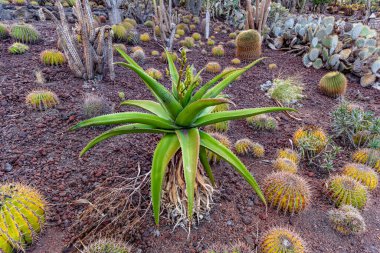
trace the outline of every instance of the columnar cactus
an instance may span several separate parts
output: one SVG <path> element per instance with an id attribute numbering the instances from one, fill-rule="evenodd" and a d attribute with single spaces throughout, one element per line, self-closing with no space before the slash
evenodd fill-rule
<path id="1" fill-rule="evenodd" d="M 345 94 L 347 87 L 347 80 L 344 74 L 341 73 L 337 71 L 333 71 L 335 72 L 330 72 L 323 76 L 320 81 L 319 83 L 319 87 L 322 92 L 326 95 L 330 97 L 335 97 L 340 96 Z"/>
<path id="2" fill-rule="evenodd" d="M 16 252 L 25 252 L 25 246 L 32 244 L 37 238 L 38 233 L 41 231 L 45 222 L 45 209 L 46 211 L 45 203 L 41 195 L 33 188 L 20 184 L 6 184 L 0 186 L 0 213 L 2 218 L 0 221 L 0 252 L 9 253 Z"/>
<path id="3" fill-rule="evenodd" d="M 351 205 L 359 209 L 363 209 L 367 201 L 368 197 L 368 193 L 366 187 L 359 182 L 352 178 L 348 176 L 344 175 L 338 175 L 330 178 L 326 185 L 329 198 L 339 207 L 343 205 Z"/>
<path id="4" fill-rule="evenodd" d="M 291 160 L 287 158 L 277 158 L 277 159 L 273 161 L 273 166 L 275 170 L 279 171 L 283 171 L 295 174 L 298 170 L 298 167 L 296 163 L 295 163 Z"/>
<path id="5" fill-rule="evenodd" d="M 301 237 L 296 233 L 286 228 L 274 227 L 264 234 L 261 239 L 260 246 L 260 252 L 263 253 L 303 253 L 307 252 L 305 243 Z"/>
<path id="6" fill-rule="evenodd" d="M 16 24 L 11 27 L 11 29 L 10 34 L 12 38 L 19 42 L 33 44 L 38 42 L 40 38 L 40 34 L 39 33 L 32 25 L 26 24 Z"/>
<path id="7" fill-rule="evenodd" d="M 247 30 L 239 33 L 236 39 L 236 46 L 237 44 L 236 52 L 236 56 L 241 60 L 248 61 L 256 59 L 261 55 L 261 37 L 259 33 L 257 31 L 253 30 Z"/>
<path id="8" fill-rule="evenodd" d="M 292 214 L 301 212 L 308 206 L 311 198 L 311 193 L 310 188 L 307 182 L 302 178 L 294 174 L 287 172 L 274 172 L 266 177 L 264 184 L 264 193 L 266 198 L 271 206 L 275 207 L 279 211 Z"/>
<path id="9" fill-rule="evenodd" d="M 377 187 L 378 183 L 378 176 L 376 172 L 371 168 L 365 165 L 356 163 L 349 163 L 351 164 L 346 164 L 343 168 L 343 174 L 349 176 L 367 186 L 369 190 L 373 190 Z"/>
<path id="10" fill-rule="evenodd" d="M 344 235 L 355 235 L 362 234 L 366 229 L 366 225 L 364 219 L 360 213 L 357 209 L 349 205 L 344 205 L 338 209 L 335 209 L 328 212 L 329 221 L 331 225 L 335 230 Z"/>
<path id="11" fill-rule="evenodd" d="M 64 64 L 66 60 L 64 55 L 62 52 L 52 49 L 54 50 L 44 50 L 40 55 L 41 62 L 45 64 L 45 65 L 49 65 L 53 66 L 60 65 Z"/>
<path id="12" fill-rule="evenodd" d="M 43 89 L 38 89 L 40 90 L 35 90 L 29 93 L 26 97 L 26 103 L 33 108 L 39 110 L 45 110 L 53 107 L 60 103 L 59 102 L 57 95 L 53 92 L 49 90 Z"/>

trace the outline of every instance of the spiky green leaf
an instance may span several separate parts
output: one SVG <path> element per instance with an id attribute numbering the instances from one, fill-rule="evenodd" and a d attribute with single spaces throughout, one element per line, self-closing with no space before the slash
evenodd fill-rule
<path id="1" fill-rule="evenodd" d="M 215 186 L 215 181 L 210 164 L 209 163 L 207 155 L 206 150 L 204 147 L 200 147 L 200 151 L 199 158 L 202 165 L 205 171 L 213 186 Z"/>
<path id="2" fill-rule="evenodd" d="M 150 112 L 162 118 L 170 120 L 171 115 L 158 103 L 150 100 L 128 100 L 122 102 L 121 105 L 126 105 L 135 106 L 141 108 Z"/>

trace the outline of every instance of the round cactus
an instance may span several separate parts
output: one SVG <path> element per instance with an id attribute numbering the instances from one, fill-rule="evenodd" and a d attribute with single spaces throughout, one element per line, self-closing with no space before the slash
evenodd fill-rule
<path id="1" fill-rule="evenodd" d="M 233 33 L 230 33 L 229 36 L 230 39 L 235 39 L 237 35 L 234 31 Z"/>
<path id="2" fill-rule="evenodd" d="M 143 48 L 139 46 L 135 46 L 131 48 L 131 52 L 133 53 L 139 50 L 143 50 Z"/>
<path id="3" fill-rule="evenodd" d="M 126 41 L 127 39 L 127 31 L 125 27 L 123 25 L 119 24 L 116 24 L 112 26 L 113 35 L 115 40 L 118 41 Z"/>
<path id="4" fill-rule="evenodd" d="M 85 247 L 83 253 L 131 253 L 132 251 L 131 247 L 121 242 L 116 241 L 112 239 L 102 239 L 90 244 L 91 245 Z"/>
<path id="5" fill-rule="evenodd" d="M 358 147 L 365 145 L 369 141 L 373 138 L 372 132 L 367 130 L 363 130 L 355 133 L 352 138 L 354 144 Z"/>
<path id="6" fill-rule="evenodd" d="M 185 35 L 185 31 L 181 29 L 177 29 L 176 32 L 177 36 L 178 34 L 179 36 L 180 37 Z"/>
<path id="7" fill-rule="evenodd" d="M 151 20 L 147 20 L 144 24 L 144 26 L 151 28 L 155 27 L 154 26 L 154 22 Z"/>
<path id="8" fill-rule="evenodd" d="M 367 165 L 373 168 L 379 173 L 380 173 L 380 151 L 378 151 L 374 149 L 367 148 L 363 148 L 358 150 L 352 155 L 352 160 L 357 163 L 359 163 Z"/>
<path id="9" fill-rule="evenodd" d="M 64 63 L 65 63 L 65 57 L 63 53 L 59 51 L 55 50 L 44 50 L 40 55 L 41 62 L 45 64 L 46 65 L 54 66 L 61 65 Z"/>
<path id="10" fill-rule="evenodd" d="M 295 174 L 298 170 L 298 167 L 296 163 L 295 163 L 291 160 L 287 158 L 276 158 L 278 159 L 274 160 L 273 165 L 274 169 L 278 171 L 283 171 Z"/>
<path id="11" fill-rule="evenodd" d="M 99 96 L 94 94 L 86 94 L 83 104 L 82 108 L 83 114 L 85 118 L 90 118 L 102 115 L 108 114 L 112 112 L 112 109 L 107 100 L 102 97 Z"/>
<path id="12" fill-rule="evenodd" d="M 191 37 L 185 37 L 185 39 L 181 41 L 180 40 L 180 45 L 187 48 L 191 48 L 194 47 L 195 40 Z"/>
<path id="13" fill-rule="evenodd" d="M 264 234 L 261 240 L 260 245 L 260 252 L 263 253 L 303 253 L 307 252 L 305 244 L 302 238 L 297 234 L 286 228 L 274 227 Z"/>
<path id="14" fill-rule="evenodd" d="M 124 44 L 118 43 L 113 43 L 112 45 L 114 54 L 116 51 L 116 49 L 123 50 L 121 51 L 127 52 L 127 48 Z"/>
<path id="15" fill-rule="evenodd" d="M 11 29 L 10 34 L 12 38 L 19 42 L 33 44 L 38 42 L 40 38 L 40 34 L 39 33 L 32 25 L 26 24 L 16 24 L 11 27 Z"/>
<path id="16" fill-rule="evenodd" d="M 343 168 L 343 174 L 352 177 L 352 178 L 357 180 L 363 184 L 368 187 L 369 190 L 373 190 L 377 187 L 378 181 L 378 176 L 376 172 L 371 168 L 365 165 L 356 163 L 349 163 L 351 164 L 346 164 Z"/>
<path id="17" fill-rule="evenodd" d="M 213 56 L 221 57 L 224 56 L 225 52 L 223 46 L 221 45 L 217 45 L 219 46 L 216 46 L 212 48 L 212 52 Z"/>
<path id="18" fill-rule="evenodd" d="M 215 107 L 212 111 L 213 113 L 216 112 L 220 112 L 229 110 L 229 104 L 227 103 L 223 103 L 225 104 L 220 104 L 216 106 Z"/>
<path id="19" fill-rule="evenodd" d="M 231 40 L 226 42 L 226 47 L 234 49 L 236 48 L 236 41 L 235 40 Z"/>
<path id="20" fill-rule="evenodd" d="M 335 72 L 330 72 L 323 76 L 320 81 L 319 83 L 319 87 L 322 92 L 326 95 L 330 97 L 336 97 L 345 94 L 347 86 L 347 80 L 344 74 L 340 73 L 341 72 L 333 71 Z"/>
<path id="21" fill-rule="evenodd" d="M 206 126 L 205 129 L 208 131 L 215 132 L 219 132 L 223 133 L 228 131 L 229 129 L 229 121 L 222 121 L 224 122 L 220 122 Z"/>
<path id="22" fill-rule="evenodd" d="M 279 149 L 277 153 L 277 158 L 286 158 L 290 160 L 296 164 L 297 165 L 299 164 L 300 160 L 300 155 L 295 151 L 291 149 L 286 148 L 284 149 Z"/>
<path id="23" fill-rule="evenodd" d="M 177 29 L 184 30 L 186 34 L 187 33 L 190 31 L 190 30 L 188 25 L 183 23 L 181 23 L 177 25 Z"/>
<path id="24" fill-rule="evenodd" d="M 26 103 L 35 109 L 44 110 L 51 108 L 59 104 L 59 101 L 57 95 L 53 92 L 49 90 L 43 89 L 39 90 L 36 90 L 29 93 L 26 97 Z"/>
<path id="25" fill-rule="evenodd" d="M 0 224 L 0 252 L 8 253 L 25 251 L 25 246 L 32 244 L 37 238 L 38 233 L 41 231 L 45 222 L 45 203 L 41 195 L 34 189 L 21 184 L 7 184 L 0 186 L 0 204 L 1 202 L 0 210 L 2 218 Z"/>
<path id="26" fill-rule="evenodd" d="M 138 26 L 137 25 L 137 22 L 133 19 L 129 18 L 125 18 L 122 23 L 128 23 L 132 25 L 134 27 Z"/>
<path id="27" fill-rule="evenodd" d="M 160 55 L 158 51 L 154 50 L 152 50 L 151 53 L 152 56 L 159 56 Z"/>
<path id="28" fill-rule="evenodd" d="M 243 31 L 239 33 L 236 39 L 236 46 L 237 44 L 236 52 L 236 56 L 241 60 L 248 61 L 256 59 L 261 55 L 261 38 L 260 34 L 256 31 L 251 29 L 252 30 L 249 30 Z"/>
<path id="29" fill-rule="evenodd" d="M 18 42 L 15 43 L 13 43 L 10 47 L 9 45 L 8 51 L 9 53 L 14 54 L 23 54 L 29 50 L 29 46 L 26 45 Z"/>
<path id="30" fill-rule="evenodd" d="M 167 56 L 165 52 L 162 52 L 161 56 L 161 60 L 163 63 L 167 63 Z M 170 54 L 172 58 L 173 62 L 176 62 L 178 58 L 178 57 L 177 53 L 173 52 L 170 53 Z"/>
<path id="31" fill-rule="evenodd" d="M 223 145 L 228 148 L 231 149 L 232 144 L 231 143 L 231 142 L 227 136 L 220 133 L 217 133 L 213 132 L 209 134 Z M 211 151 L 207 150 L 207 156 L 210 163 L 215 163 L 219 162 L 221 158 L 216 154 Z"/>
<path id="32" fill-rule="evenodd" d="M 206 72 L 213 73 L 217 73 L 221 72 L 221 67 L 219 63 L 217 62 L 208 62 L 205 67 Z"/>
<path id="33" fill-rule="evenodd" d="M 3 39 L 5 39 L 9 37 L 9 33 L 8 29 L 6 25 L 2 23 L 0 23 L 0 40 Z"/>
<path id="34" fill-rule="evenodd" d="M 241 63 L 241 61 L 237 58 L 235 58 L 231 60 L 231 64 L 236 65 L 242 64 Z"/>
<path id="35" fill-rule="evenodd" d="M 150 68 L 146 70 L 146 73 L 150 76 L 156 80 L 161 80 L 163 77 L 162 73 L 158 70 L 153 68 Z"/>
<path id="36" fill-rule="evenodd" d="M 362 234 L 366 229 L 366 225 L 364 219 L 361 215 L 359 211 L 355 208 L 349 205 L 344 205 L 336 210 L 332 210 L 328 212 L 328 218 L 331 225 L 335 230 L 344 235 L 355 235 Z"/>
<path id="37" fill-rule="evenodd" d="M 279 211 L 292 214 L 301 212 L 307 207 L 310 201 L 311 195 L 308 183 L 300 177 L 294 174 L 287 172 L 274 172 L 266 177 L 264 184 L 264 193 L 266 198 L 271 206 L 275 207 Z"/>
<path id="38" fill-rule="evenodd" d="M 272 117 L 265 114 L 259 114 L 261 115 L 253 116 L 246 118 L 247 123 L 252 127 L 257 130 L 267 130 L 271 131 L 276 129 L 277 127 L 277 120 Z"/>
<path id="39" fill-rule="evenodd" d="M 145 42 L 149 42 L 151 39 L 149 33 L 144 33 L 140 35 L 140 41 Z"/>
<path id="40" fill-rule="evenodd" d="M 193 32 L 192 37 L 195 41 L 199 41 L 201 39 L 201 35 L 198 33 L 194 33 Z"/>
<path id="41" fill-rule="evenodd" d="M 257 157 L 258 158 L 264 157 L 265 153 L 265 151 L 264 147 L 260 144 L 256 142 L 254 142 L 251 146 L 251 148 L 253 156 Z"/>
<path id="42" fill-rule="evenodd" d="M 359 182 L 352 178 L 348 176 L 344 175 L 338 175 L 332 177 L 327 183 L 327 193 L 330 198 L 338 207 L 344 205 L 351 205 L 357 208 L 362 209 L 365 205 L 367 201 L 368 195 L 366 187 Z"/>
<path id="43" fill-rule="evenodd" d="M 211 39 L 208 39 L 207 44 L 209 46 L 214 46 L 215 45 L 215 41 Z"/>
<path id="44" fill-rule="evenodd" d="M 277 65 L 273 63 L 272 63 L 268 65 L 269 70 L 272 70 L 277 69 Z"/>
<path id="45" fill-rule="evenodd" d="M 130 31 L 127 31 L 126 40 L 127 44 L 132 45 L 136 45 L 140 43 L 140 38 L 139 33 L 135 30 L 134 29 Z"/>
<path id="46" fill-rule="evenodd" d="M 325 133 L 321 128 L 314 126 L 306 126 L 300 128 L 294 133 L 293 137 L 293 141 L 296 146 L 302 148 L 306 151 L 316 154 L 320 153 L 326 146 L 328 142 L 328 139 Z"/>
<path id="47" fill-rule="evenodd" d="M 245 139 L 241 139 L 237 141 L 236 140 L 235 147 L 236 153 L 242 155 L 246 155 L 251 152 L 251 150 L 253 142 L 248 138 L 243 138 Z"/>
<path id="48" fill-rule="evenodd" d="M 142 64 L 144 63 L 145 59 L 145 52 L 141 49 L 136 50 L 134 53 L 133 51 L 132 57 L 137 63 Z"/>

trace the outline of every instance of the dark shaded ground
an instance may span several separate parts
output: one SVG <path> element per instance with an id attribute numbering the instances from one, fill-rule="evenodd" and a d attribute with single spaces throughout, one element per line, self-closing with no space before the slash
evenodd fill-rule
<path id="1" fill-rule="evenodd" d="M 81 106 L 85 92 L 101 94 L 114 104 L 116 111 L 120 111 L 118 92 L 124 91 L 127 99 L 150 99 L 147 89 L 133 73 L 116 66 L 117 81 L 111 83 L 107 77 L 101 82 L 88 83 L 86 89 L 82 80 L 74 78 L 67 66 L 59 67 L 44 67 L 39 60 L 39 54 L 42 50 L 56 47 L 53 25 L 35 23 L 42 35 L 43 41 L 30 47 L 30 51 L 20 56 L 11 55 L 6 51 L 12 41 L 8 40 L 0 44 L 0 113 L 1 121 L 0 158 L 1 164 L 9 163 L 14 167 L 10 173 L 0 169 L 1 181 L 21 181 L 37 187 L 46 197 L 50 205 L 48 225 L 39 243 L 31 248 L 30 252 L 39 253 L 46 252 L 53 253 L 62 251 L 64 234 L 75 218 L 76 208 L 69 204 L 112 176 L 134 175 L 139 162 L 143 171 L 148 171 L 155 143 L 160 136 L 136 135 L 115 138 L 94 149 L 81 160 L 77 158 L 80 150 L 90 139 L 100 133 L 103 129 L 84 129 L 74 132 L 66 132 L 68 128 L 81 119 Z M 152 253 L 196 252 L 216 244 L 224 244 L 240 240 L 254 246 L 258 230 L 259 235 L 274 225 L 288 226 L 298 232 L 306 241 L 311 252 L 335 253 L 380 253 L 380 217 L 379 188 L 371 193 L 372 197 L 363 213 L 369 230 L 362 236 L 342 237 L 330 228 L 326 219 L 326 211 L 333 207 L 323 194 L 325 178 L 305 165 L 299 172 L 312 186 L 313 196 L 310 208 L 299 215 L 289 218 L 270 209 L 265 219 L 265 209 L 247 184 L 225 163 L 214 169 L 222 198 L 214 206 L 210 221 L 203 221 L 198 228 L 192 230 L 189 241 L 186 240 L 187 232 L 181 229 L 172 230 L 163 218 L 161 236 L 157 238 L 152 235 L 153 220 L 150 212 L 132 243 L 143 252 Z M 318 92 L 317 83 L 326 70 L 305 69 L 300 58 L 264 48 L 265 63 L 255 67 L 225 91 L 240 108 L 275 105 L 260 89 L 259 85 L 277 75 L 293 75 L 299 73 L 304 77 L 306 99 L 302 101 L 303 106 L 298 114 L 303 120 L 299 123 L 279 114 L 274 115 L 279 119 L 279 129 L 272 133 L 252 131 L 243 120 L 233 122 L 228 133 L 232 141 L 248 137 L 263 144 L 267 151 L 265 159 L 241 158 L 260 183 L 272 169 L 269 161 L 275 157 L 276 149 L 290 146 L 288 139 L 299 126 L 306 124 L 315 124 L 329 130 L 329 114 L 338 101 L 323 96 Z M 44 112 L 33 111 L 24 104 L 26 93 L 41 86 L 35 83 L 34 70 L 42 69 L 48 82 L 43 86 L 56 92 L 62 103 L 54 109 Z M 369 110 L 380 113 L 380 93 L 376 89 L 362 89 L 356 79 L 349 83 L 347 97 Z M 226 48 L 226 57 L 220 58 L 202 56 L 196 47 L 187 55 L 198 70 L 208 61 L 216 60 L 225 68 L 234 56 L 234 50 Z M 154 67 L 165 73 L 166 66 L 150 55 L 151 50 L 159 48 L 152 42 L 142 45 L 149 57 L 143 67 Z M 346 150 L 339 156 L 338 168 L 348 161 L 352 150 Z M 266 66 L 270 63 L 276 63 L 279 68 L 272 73 Z M 217 40 L 227 41 L 227 34 L 217 34 Z M 358 91 L 363 95 L 367 100 L 358 100 Z M 204 73 L 203 78 L 207 81 L 212 75 Z M 212 49 L 206 46 L 208 53 Z"/>

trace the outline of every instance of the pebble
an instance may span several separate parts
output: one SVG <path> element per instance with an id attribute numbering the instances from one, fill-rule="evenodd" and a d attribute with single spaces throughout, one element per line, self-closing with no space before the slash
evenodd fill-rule
<path id="1" fill-rule="evenodd" d="M 233 226 L 234 224 L 235 223 L 231 220 L 228 220 L 227 222 L 227 226 Z"/>
<path id="2" fill-rule="evenodd" d="M 13 166 L 9 163 L 6 163 L 4 167 L 4 171 L 7 172 L 11 172 L 13 170 Z"/>
<path id="3" fill-rule="evenodd" d="M 241 219 L 244 224 L 246 225 L 250 225 L 252 222 L 252 221 L 249 217 L 243 216 Z"/>

